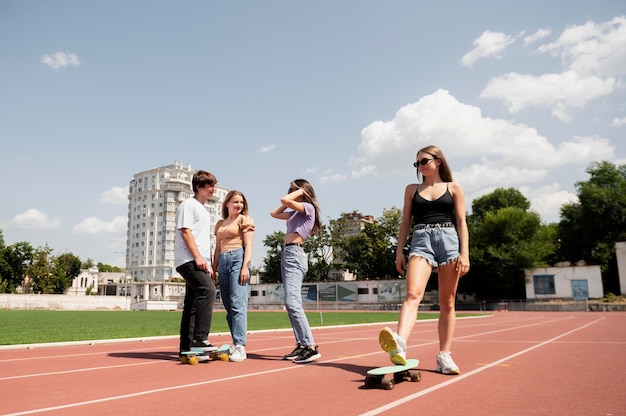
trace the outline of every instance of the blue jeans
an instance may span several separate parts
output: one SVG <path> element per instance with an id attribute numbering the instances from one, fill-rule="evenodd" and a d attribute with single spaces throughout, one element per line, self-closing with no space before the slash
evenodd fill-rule
<path id="1" fill-rule="evenodd" d="M 219 254 L 218 274 L 221 298 L 225 308 L 227 321 L 232 337 L 233 345 L 246 345 L 247 323 L 248 295 L 249 293 L 249 282 L 242 286 L 239 281 L 243 263 L 244 253 L 244 248 L 240 248 Z"/>
<path id="2" fill-rule="evenodd" d="M 303 281 L 308 270 L 308 259 L 301 246 L 297 245 L 288 245 L 283 248 L 281 255 L 281 273 L 284 292 L 284 301 L 297 343 L 304 346 L 313 346 L 315 344 L 308 320 L 303 308 L 301 290 Z"/>
<path id="3" fill-rule="evenodd" d="M 188 351 L 192 342 L 200 340 L 207 340 L 211 326 L 213 307 L 216 295 L 216 286 L 208 273 L 197 268 L 195 261 L 190 261 L 176 268 L 177 272 L 186 280 L 186 287 L 183 311 L 181 319 L 180 332 L 180 340 L 179 351 Z"/>

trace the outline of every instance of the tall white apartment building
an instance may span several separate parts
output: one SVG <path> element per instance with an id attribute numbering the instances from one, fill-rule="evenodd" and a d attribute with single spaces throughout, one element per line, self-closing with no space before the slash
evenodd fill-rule
<path id="1" fill-rule="evenodd" d="M 129 186 L 129 195 L 126 259 L 127 265 L 127 276 L 137 281 L 167 281 L 174 276 L 180 278 L 174 267 L 175 216 L 177 208 L 182 201 L 193 196 L 192 177 L 195 172 L 188 163 L 185 167 L 182 163 L 176 162 L 174 164 L 151 169 L 134 174 Z M 212 198 L 204 204 L 212 219 L 212 230 L 221 215 L 221 207 L 228 190 L 218 184 Z"/>

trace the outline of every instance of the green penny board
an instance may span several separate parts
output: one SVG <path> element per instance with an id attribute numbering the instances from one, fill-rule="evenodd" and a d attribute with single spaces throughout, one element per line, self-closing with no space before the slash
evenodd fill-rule
<path id="1" fill-rule="evenodd" d="M 377 368 L 367 371 L 367 375 L 382 376 L 412 369 L 419 365 L 419 360 L 415 359 L 407 359 L 407 364 L 403 366 L 399 365 L 394 365 Z"/>
<path id="2" fill-rule="evenodd" d="M 419 360 L 415 359 L 408 359 L 407 364 L 403 366 L 399 365 L 394 365 L 376 368 L 369 370 L 365 379 L 365 388 L 372 388 L 381 387 L 387 390 L 392 390 L 396 383 L 407 381 L 417 382 L 421 381 L 421 373 L 415 369 L 419 364 Z"/>

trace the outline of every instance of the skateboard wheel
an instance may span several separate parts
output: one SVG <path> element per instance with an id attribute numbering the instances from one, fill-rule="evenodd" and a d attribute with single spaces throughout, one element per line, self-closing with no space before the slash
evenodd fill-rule
<path id="1" fill-rule="evenodd" d="M 421 380 L 421 373 L 418 371 L 411 371 L 410 374 L 410 380 L 413 382 L 420 382 Z"/>
<path id="2" fill-rule="evenodd" d="M 189 360 L 189 364 L 193 365 L 197 365 L 199 361 L 197 356 L 196 358 L 194 355 L 194 357 L 190 357 Z"/>
<path id="3" fill-rule="evenodd" d="M 382 379 L 381 383 L 382 387 L 386 390 L 392 390 L 394 387 L 394 383 L 393 379 L 385 377 L 385 378 Z"/>
<path id="4" fill-rule="evenodd" d="M 229 355 L 227 354 L 221 354 L 219 357 L 220 360 L 223 361 L 228 361 L 229 357 Z"/>
<path id="5" fill-rule="evenodd" d="M 180 362 L 183 364 L 188 364 L 189 361 L 187 356 L 181 356 L 180 358 Z"/>
<path id="6" fill-rule="evenodd" d="M 377 379 L 376 377 L 366 376 L 365 381 L 365 387 L 368 388 L 373 388 L 375 387 L 377 383 Z"/>

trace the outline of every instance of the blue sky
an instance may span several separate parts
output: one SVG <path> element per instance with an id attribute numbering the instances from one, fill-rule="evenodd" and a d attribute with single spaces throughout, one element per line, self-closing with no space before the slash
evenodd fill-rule
<path id="1" fill-rule="evenodd" d="M 316 188 L 324 222 L 355 209 L 378 217 L 387 208 L 401 207 L 404 187 L 415 179 L 414 160 L 417 149 L 433 143 L 443 150 L 465 192 L 468 212 L 473 199 L 500 187 L 520 189 L 544 222 L 558 222 L 560 205 L 576 200 L 575 182 L 589 178 L 585 171 L 594 160 L 626 164 L 626 3 L 621 0 L 575 1 L 344 1 L 65 1 L 0 0 L 0 140 L 2 145 L 0 224 L 7 245 L 26 240 L 36 247 L 47 245 L 58 255 L 67 252 L 103 263 L 124 266 L 128 185 L 134 173 L 177 162 L 213 172 L 223 186 L 244 192 L 257 225 L 253 266 L 259 266 L 265 253 L 263 237 L 285 226 L 269 216 L 293 178 L 307 178 Z"/>

